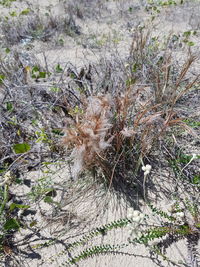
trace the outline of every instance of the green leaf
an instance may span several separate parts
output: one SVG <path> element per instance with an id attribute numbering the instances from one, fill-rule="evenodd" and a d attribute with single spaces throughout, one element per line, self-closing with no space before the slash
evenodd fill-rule
<path id="1" fill-rule="evenodd" d="M 0 84 L 2 84 L 4 79 L 5 79 L 5 75 L 4 74 L 0 74 Z"/>
<path id="2" fill-rule="evenodd" d="M 0 167 L 0 174 L 5 172 L 7 170 L 4 168 Z"/>
<path id="3" fill-rule="evenodd" d="M 11 102 L 7 102 L 6 105 L 7 112 L 8 111 L 12 111 L 13 110 L 13 106 Z"/>
<path id="4" fill-rule="evenodd" d="M 196 175 L 196 177 L 195 175 L 192 181 L 193 184 L 200 184 L 200 175 Z"/>
<path id="5" fill-rule="evenodd" d="M 38 120 L 37 119 L 33 119 L 31 122 L 32 125 L 34 126 L 38 125 Z"/>
<path id="6" fill-rule="evenodd" d="M 29 14 L 31 10 L 28 8 L 26 9 L 25 9 L 19 14 L 22 15 L 28 15 Z"/>
<path id="7" fill-rule="evenodd" d="M 14 121 L 9 121 L 6 123 L 16 126 L 18 124 Z"/>
<path id="8" fill-rule="evenodd" d="M 6 48 L 5 51 L 7 54 L 10 53 L 11 50 L 8 48 Z"/>
<path id="9" fill-rule="evenodd" d="M 54 202 L 52 198 L 49 196 L 47 196 L 43 199 L 45 203 L 53 203 Z"/>
<path id="10" fill-rule="evenodd" d="M 188 123 L 186 124 L 192 127 L 195 128 L 200 126 L 200 121 L 197 121 L 189 119 L 184 119 L 186 120 L 182 120 L 186 123 Z"/>
<path id="11" fill-rule="evenodd" d="M 31 207 L 28 205 L 24 205 L 15 203 L 11 203 L 10 207 L 10 211 L 12 211 L 16 208 L 23 209 L 27 209 Z"/>
<path id="12" fill-rule="evenodd" d="M 127 79 L 126 82 L 126 86 L 130 86 L 134 84 L 136 80 L 137 79 L 131 78 L 129 79 Z"/>
<path id="13" fill-rule="evenodd" d="M 23 183 L 22 179 L 16 178 L 15 181 L 16 184 L 23 184 Z"/>
<path id="14" fill-rule="evenodd" d="M 19 154 L 28 152 L 31 148 L 31 146 L 27 143 L 24 143 L 20 144 L 15 144 L 13 145 L 13 149 L 16 154 Z"/>
<path id="15" fill-rule="evenodd" d="M 40 70 L 38 66 L 34 66 L 32 69 L 32 73 L 37 72 L 41 71 Z"/>
<path id="16" fill-rule="evenodd" d="M 39 72 L 39 78 L 46 78 L 46 72 Z"/>
<path id="17" fill-rule="evenodd" d="M 138 67 L 138 65 L 139 64 L 135 63 L 132 68 L 132 72 L 136 72 Z"/>
<path id="18" fill-rule="evenodd" d="M 11 218 L 7 220 L 3 227 L 4 227 L 5 230 L 18 230 L 20 227 L 19 223 L 16 219 L 12 218 Z"/>
<path id="19" fill-rule="evenodd" d="M 9 16 L 16 17 L 17 15 L 17 14 L 14 10 L 13 12 L 8 13 L 11 15 Z"/>
<path id="20" fill-rule="evenodd" d="M 191 31 L 187 31 L 183 33 L 183 36 L 187 38 L 188 37 L 191 35 Z"/>
<path id="21" fill-rule="evenodd" d="M 71 79 L 75 79 L 76 77 L 77 76 L 73 73 L 71 73 L 70 76 Z"/>
<path id="22" fill-rule="evenodd" d="M 60 136 L 64 136 L 64 134 L 62 130 L 60 129 L 52 129 L 52 133 L 53 133 Z"/>
<path id="23" fill-rule="evenodd" d="M 60 92 L 62 90 L 58 87 L 52 87 L 49 89 L 53 92 Z"/>
<path id="24" fill-rule="evenodd" d="M 195 45 L 195 43 L 191 41 L 187 42 L 188 46 L 190 46 L 190 47 Z"/>
<path id="25" fill-rule="evenodd" d="M 59 73 L 63 72 L 63 70 L 61 66 L 59 65 L 61 64 L 57 64 L 56 68 L 55 69 L 57 73 Z"/>
<path id="26" fill-rule="evenodd" d="M 37 221 L 35 220 L 30 223 L 30 227 L 32 227 L 36 225 L 37 223 Z"/>

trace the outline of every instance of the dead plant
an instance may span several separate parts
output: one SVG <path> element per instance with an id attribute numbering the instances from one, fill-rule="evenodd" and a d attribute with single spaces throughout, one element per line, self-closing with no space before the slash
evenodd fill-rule
<path id="1" fill-rule="evenodd" d="M 141 92 L 146 89 L 133 86 L 128 87 L 126 91 L 112 98 L 110 94 L 104 94 L 96 96 L 89 96 L 83 100 L 84 104 L 83 108 L 74 113 L 73 120 L 69 123 L 69 127 L 65 131 L 66 134 L 63 141 L 67 148 L 71 150 L 70 158 L 73 162 L 72 175 L 76 177 L 85 169 L 90 169 L 94 167 L 100 168 L 106 177 L 110 185 L 116 176 L 126 177 L 128 171 L 134 172 L 141 164 L 140 160 L 149 154 L 153 146 L 167 133 L 169 128 L 179 125 L 185 127 L 181 119 L 177 118 L 173 108 L 166 110 L 162 110 L 162 104 L 153 105 L 149 100 L 141 105 L 139 100 Z"/>

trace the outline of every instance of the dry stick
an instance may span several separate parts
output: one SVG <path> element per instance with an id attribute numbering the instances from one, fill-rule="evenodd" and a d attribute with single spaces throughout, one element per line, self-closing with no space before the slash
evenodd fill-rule
<path id="1" fill-rule="evenodd" d="M 149 174 L 144 174 L 143 187 L 144 200 L 147 201 L 146 196 L 146 179 L 148 175 Z"/>
<path id="2" fill-rule="evenodd" d="M 1 82 L 5 87 L 7 91 L 7 92 L 12 99 L 13 97 L 13 96 L 10 89 L 10 86 L 5 83 L 5 81 L 1 80 Z M 6 97 L 5 95 L 4 100 Z"/>
<path id="3" fill-rule="evenodd" d="M 122 150 L 122 151 L 119 156 L 112 170 L 111 179 L 110 177 L 110 182 L 108 190 L 109 191 L 111 187 L 112 182 L 114 175 L 115 170 L 118 163 L 124 151 L 124 147 Z"/>
<path id="4" fill-rule="evenodd" d="M 165 91 L 166 90 L 169 79 L 171 66 L 170 63 L 167 67 L 166 65 L 165 79 L 164 86 L 162 90 L 162 95 L 164 95 Z"/>
<path id="5" fill-rule="evenodd" d="M 63 70 L 59 80 L 58 83 L 60 83 L 63 79 L 64 74 L 66 69 L 68 65 L 68 63 L 66 63 Z"/>
<path id="6" fill-rule="evenodd" d="M 143 186 L 143 191 L 144 199 L 146 202 L 146 186 L 145 188 L 146 183 L 146 179 L 148 175 L 149 174 L 144 174 L 144 178 L 142 186 Z M 137 169 L 136 172 L 137 172 L 141 164 L 142 164 L 143 167 L 144 165 L 143 159 L 142 152 L 141 154 L 138 161 L 136 168 Z"/>
<path id="7" fill-rule="evenodd" d="M 50 72 L 49 71 L 46 55 L 45 52 L 41 53 L 43 54 L 43 56 L 45 64 L 46 71 L 49 75 Z"/>
<path id="8" fill-rule="evenodd" d="M 184 65 L 180 74 L 177 82 L 176 83 L 176 88 L 178 87 L 188 71 L 193 62 L 195 61 L 196 57 L 194 56 L 190 56 L 190 57 L 186 63 Z"/>
<path id="9" fill-rule="evenodd" d="M 161 106 L 161 104 L 158 104 L 154 105 L 152 108 L 152 106 L 148 108 L 148 107 L 141 112 L 138 112 L 136 115 L 136 120 L 134 122 L 135 127 L 137 125 L 138 125 L 142 117 L 149 111 L 155 109 L 160 106 Z M 149 101 L 145 104 L 147 105 L 149 102 Z"/>
<path id="10" fill-rule="evenodd" d="M 8 184 L 5 184 L 4 188 L 3 199 L 0 209 L 0 216 L 1 216 L 3 212 L 5 207 L 8 200 L 8 187 L 9 189 Z"/>
<path id="11" fill-rule="evenodd" d="M 15 163 L 20 159 L 24 157 L 30 153 L 30 151 L 27 152 L 22 154 L 13 161 L 9 166 L 7 170 L 10 170 Z"/>

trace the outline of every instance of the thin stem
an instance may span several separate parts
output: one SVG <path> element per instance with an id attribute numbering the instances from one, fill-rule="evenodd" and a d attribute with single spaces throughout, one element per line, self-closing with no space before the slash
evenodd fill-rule
<path id="1" fill-rule="evenodd" d="M 9 188 L 7 184 L 5 184 L 4 188 L 3 201 L 0 208 L 0 216 L 1 216 L 5 208 L 6 202 L 7 204 L 8 196 L 8 188 Z"/>

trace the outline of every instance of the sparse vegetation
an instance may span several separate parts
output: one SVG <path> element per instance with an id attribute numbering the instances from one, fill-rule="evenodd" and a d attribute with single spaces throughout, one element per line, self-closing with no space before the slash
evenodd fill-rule
<path id="1" fill-rule="evenodd" d="M 199 120 L 199 32 L 197 10 L 200 3 L 193 1 L 106 1 L 102 0 L 88 1 L 56 1 L 48 6 L 23 0 L 0 0 L 0 158 L 0 260 L 3 266 L 66 266 L 83 264 L 79 266 L 106 266 L 108 260 L 110 266 L 151 266 L 178 266 L 197 267 L 199 260 L 200 221 L 199 212 L 200 159 L 199 140 L 200 125 Z M 175 244 L 188 255 L 184 257 L 174 248 Z M 174 15 L 178 21 L 173 20 L 173 32 L 169 26 Z M 119 264 L 122 255 L 125 262 Z"/>

